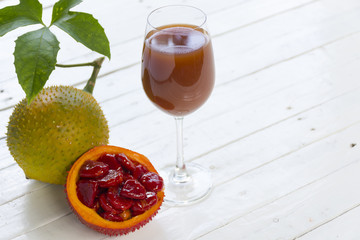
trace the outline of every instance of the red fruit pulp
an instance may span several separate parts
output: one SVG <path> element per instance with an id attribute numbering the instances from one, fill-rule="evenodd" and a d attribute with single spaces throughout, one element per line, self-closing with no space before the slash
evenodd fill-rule
<path id="1" fill-rule="evenodd" d="M 144 166 L 134 162 L 124 154 L 102 154 L 96 161 L 88 160 L 84 162 L 79 171 L 79 179 L 77 183 L 77 194 L 80 201 L 86 206 L 92 208 L 103 218 L 112 221 L 123 221 L 135 216 L 143 213 L 158 202 L 157 192 L 162 190 L 163 186 L 162 178 L 158 174 L 151 172 Z"/>
<path id="2" fill-rule="evenodd" d="M 123 180 L 123 176 L 122 172 L 114 170 L 115 169 L 110 169 L 108 173 L 105 176 L 98 180 L 100 187 L 105 188 L 106 188 L 119 185 L 122 181 Z"/>
<path id="3" fill-rule="evenodd" d="M 93 208 L 95 205 L 95 199 L 98 193 L 99 185 L 96 181 L 90 180 L 79 180 L 77 183 L 77 195 L 81 202 L 85 205 L 90 208 Z"/>
<path id="4" fill-rule="evenodd" d="M 149 172 L 147 168 L 144 166 L 139 164 L 139 165 L 136 166 L 134 172 L 133 171 L 133 176 L 134 178 L 139 180 L 141 176 L 145 173 Z"/>
<path id="5" fill-rule="evenodd" d="M 117 160 L 115 156 L 115 154 L 103 154 L 103 156 L 102 154 L 98 160 L 100 162 L 102 162 L 108 165 L 110 169 L 114 169 L 115 170 L 119 168 L 121 168 L 121 166 L 119 162 Z"/>
<path id="6" fill-rule="evenodd" d="M 155 192 L 147 192 L 146 194 L 146 198 L 145 200 L 149 206 L 150 207 L 151 207 L 156 204 L 156 203 L 158 200 L 157 196 Z"/>
<path id="7" fill-rule="evenodd" d="M 128 179 L 124 184 L 120 192 L 120 194 L 121 196 L 133 199 L 145 199 L 146 197 L 146 190 L 144 186 L 138 181 L 134 179 Z"/>
<path id="8" fill-rule="evenodd" d="M 131 213 L 132 211 L 133 216 L 135 216 L 139 215 L 143 213 L 148 209 L 149 209 L 149 206 L 145 200 L 136 200 L 134 204 L 131 208 Z"/>
<path id="9" fill-rule="evenodd" d="M 96 178 L 105 175 L 109 171 L 109 167 L 107 164 L 100 162 L 93 161 L 87 160 L 81 168 L 79 172 L 80 177 L 85 178 Z"/>
<path id="10" fill-rule="evenodd" d="M 121 153 L 119 154 L 117 154 L 116 157 L 117 160 L 124 169 L 130 171 L 132 174 L 135 170 L 135 165 L 125 154 Z"/>
<path id="11" fill-rule="evenodd" d="M 132 206 L 134 201 L 133 199 L 125 198 L 119 195 L 120 188 L 111 188 L 113 189 L 109 189 L 107 193 L 107 199 L 110 204 L 116 209 L 121 210 L 123 211 L 128 209 Z"/>
<path id="12" fill-rule="evenodd" d="M 139 181 L 146 189 L 146 190 L 156 192 L 160 191 L 163 187 L 163 179 L 157 174 L 153 172 L 148 172 L 144 174 L 143 174 Z"/>
<path id="13" fill-rule="evenodd" d="M 101 194 L 99 198 L 100 207 L 106 212 L 116 212 L 116 209 L 112 208 L 114 207 L 109 203 L 107 199 L 106 194 Z"/>
<path id="14" fill-rule="evenodd" d="M 113 221 L 120 222 L 124 220 L 122 216 L 119 214 L 117 214 L 113 212 L 104 212 L 100 214 L 103 218 L 108 220 Z"/>

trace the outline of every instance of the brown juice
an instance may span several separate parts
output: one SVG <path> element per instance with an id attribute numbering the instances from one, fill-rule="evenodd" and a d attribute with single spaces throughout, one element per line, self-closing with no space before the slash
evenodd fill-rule
<path id="1" fill-rule="evenodd" d="M 152 102 L 161 109 L 170 114 L 176 116 L 184 116 L 198 109 L 208 98 L 214 86 L 214 63 L 212 46 L 210 39 L 205 30 L 189 25 L 170 25 L 161 27 L 161 30 L 153 31 L 146 36 L 143 50 L 142 63 L 142 80 L 144 89 L 147 95 Z"/>

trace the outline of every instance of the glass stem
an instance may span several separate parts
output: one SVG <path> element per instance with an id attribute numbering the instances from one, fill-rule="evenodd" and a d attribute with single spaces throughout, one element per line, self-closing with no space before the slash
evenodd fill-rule
<path id="1" fill-rule="evenodd" d="M 184 160 L 183 141 L 183 117 L 175 117 L 176 126 L 177 146 L 177 157 L 175 171 L 173 177 L 173 181 L 176 183 L 182 183 L 187 182 L 190 180 L 190 176 L 187 172 Z"/>

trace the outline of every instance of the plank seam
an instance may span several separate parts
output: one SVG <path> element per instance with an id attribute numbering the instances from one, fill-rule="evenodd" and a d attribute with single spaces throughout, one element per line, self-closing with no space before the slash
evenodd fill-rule
<path id="1" fill-rule="evenodd" d="M 281 155 L 269 161 L 255 167 L 232 178 L 222 182 L 214 186 L 222 185 L 226 183 L 234 180 L 237 178 L 247 174 L 255 170 L 272 163 L 282 158 L 290 155 L 306 148 L 313 144 L 321 141 L 339 133 L 347 129 L 356 125 L 360 124 L 360 120 L 359 120 L 343 128 L 337 130 L 329 134 L 319 138 L 306 144 L 301 145 L 301 147 L 298 147 L 298 148 Z"/>
<path id="2" fill-rule="evenodd" d="M 143 111 L 141 116 L 137 116 L 127 119 L 123 121 L 118 122 L 110 126 L 110 128 L 116 127 L 123 124 L 131 121 L 136 119 L 140 117 L 149 115 L 154 112 L 155 112 L 159 111 L 155 109 L 156 110 L 152 110 L 148 112 L 144 113 Z"/>
<path id="3" fill-rule="evenodd" d="M 29 230 L 13 237 L 10 239 L 15 239 L 26 234 L 31 232 L 44 226 L 50 223 L 60 219 L 69 215 L 73 213 L 71 211 L 69 212 L 65 213 L 67 214 L 62 215 L 59 217 L 52 219 L 53 220 L 47 223 L 45 223 L 35 228 Z"/>
<path id="4" fill-rule="evenodd" d="M 349 91 L 336 96 L 313 106 L 296 113 L 289 116 L 266 126 L 249 133 L 245 135 L 230 141 L 222 145 L 212 149 L 206 152 L 194 157 L 188 160 L 191 162 L 197 159 L 219 150 L 229 145 L 233 144 L 246 138 L 257 133 L 262 131 L 266 129 L 277 125 L 283 122 L 295 117 L 312 110 L 321 106 L 327 103 L 335 100 L 341 97 L 351 93 L 360 89 L 360 86 L 354 88 Z M 349 127 L 360 122 L 360 121 L 356 121 L 355 123 L 349 125 L 342 130 L 344 130 Z M 334 132 L 329 135 L 325 136 L 327 137 L 333 134 L 337 134 Z"/>
<path id="5" fill-rule="evenodd" d="M 234 221 L 240 218 L 245 216 L 250 213 L 266 206 L 293 193 L 327 177 L 339 171 L 348 166 L 356 163 L 360 160 L 356 160 L 337 169 L 319 178 L 296 189 L 260 206 L 253 209 L 242 214 L 241 215 L 231 219 L 231 220 L 212 230 L 194 239 L 198 239 L 229 224 Z M 287 155 L 291 154 L 312 144 L 327 138 L 352 126 L 360 123 L 360 121 L 357 122 L 342 129 L 336 131 L 324 137 L 318 139 L 306 145 L 304 145 L 300 148 L 283 155 L 272 160 L 257 167 L 251 169 L 227 181 L 224 181 L 214 186 L 214 189 L 226 183 L 233 181 L 237 178 L 241 176 L 245 175 L 261 167 L 269 164 Z M 46 223 L 39 226 L 21 234 L 17 236 L 17 237 L 33 231 L 44 226 L 48 224 L 71 214 L 72 212 L 69 210 L 67 213 Z M 43 187 L 24 194 L 12 200 L 11 201 L 24 196 L 40 189 L 51 186 L 52 185 L 48 184 Z M 163 210 L 164 212 L 172 208 L 170 205 L 169 207 Z"/>
<path id="6" fill-rule="evenodd" d="M 106 76 L 114 73 L 120 71 L 125 70 L 132 67 L 137 65 L 141 63 L 140 62 L 140 61 L 133 63 L 132 63 L 117 69 L 115 69 L 111 71 L 101 74 L 100 73 L 97 79 L 98 80 Z M 71 86 L 76 87 L 78 88 L 81 85 L 85 84 L 88 80 L 88 79 L 72 84 L 68 84 Z M 16 104 L 12 104 L 8 106 L 0 109 L 0 113 L 2 111 L 8 110 L 16 106 Z M 134 91 L 135 90 L 131 90 L 131 91 L 123 93 L 123 94 L 114 97 L 111 99 L 116 99 L 116 98 L 126 94 L 128 94 Z M 108 99 L 105 100 L 100 102 L 101 103 L 108 101 L 110 100 Z"/>
<path id="7" fill-rule="evenodd" d="M 219 86 L 226 85 L 234 81 L 240 80 L 241 79 L 246 78 L 262 71 L 273 67 L 282 63 L 287 62 L 299 57 L 310 53 L 317 50 L 333 44 L 337 42 L 348 38 L 352 36 L 356 35 L 360 33 L 360 31 L 355 31 L 330 41 L 323 44 L 310 49 L 282 60 L 268 65 L 264 67 L 254 71 L 235 78 L 231 80 L 230 80 L 217 85 Z"/>
<path id="8" fill-rule="evenodd" d="M 316 183 L 340 171 L 345 168 L 357 163 L 360 161 L 360 159 L 358 159 L 343 166 L 321 177 L 316 179 L 285 194 L 262 205 L 244 213 L 239 216 L 235 217 L 227 222 L 216 228 L 212 230 L 193 239 L 194 240 L 198 239 L 207 235 L 226 226 L 235 221 L 259 209 L 263 208 L 296 192 Z M 304 235 L 329 222 L 330 222 L 335 219 L 360 206 L 360 203 L 356 205 L 345 211 L 337 216 L 330 219 L 301 235 L 297 237 L 293 238 L 293 240 L 295 240 Z"/>
<path id="9" fill-rule="evenodd" d="M 39 187 L 31 190 L 31 191 L 24 193 L 14 198 L 0 204 L 0 206 L 4 205 L 16 200 L 17 199 L 18 199 L 27 195 L 29 195 L 37 191 L 48 187 L 52 185 L 49 184 L 45 184 L 45 185 Z"/>
<path id="10" fill-rule="evenodd" d="M 356 209 L 356 208 L 360 207 L 360 203 L 359 203 L 355 205 L 341 213 L 326 221 L 305 232 L 298 236 L 292 239 L 294 240 L 299 239 L 304 236 L 321 227 L 344 215 L 351 211 Z"/>
<path id="11" fill-rule="evenodd" d="M 306 3 L 287 9 L 284 10 L 268 16 L 251 22 L 235 28 L 225 31 L 225 32 L 213 35 L 213 37 L 216 37 L 225 35 L 232 32 L 240 29 L 245 28 L 254 24 L 261 23 L 259 22 L 265 21 L 272 18 L 283 14 L 289 12 L 305 7 L 319 1 L 320 0 L 313 0 Z"/>
<path id="12" fill-rule="evenodd" d="M 274 126 L 299 115 L 316 108 L 327 102 L 333 101 L 333 100 L 349 93 L 347 92 L 314 106 L 303 111 L 297 113 L 267 126 L 252 132 L 239 138 L 233 140 L 229 142 L 211 150 L 201 154 L 188 160 L 187 162 L 192 162 L 211 153 L 219 150 L 227 146 L 228 146 L 257 133 Z M 250 172 L 267 165 L 279 159 L 296 152 L 311 145 L 312 144 L 320 141 L 347 129 L 351 127 L 360 123 L 360 120 L 355 122 L 345 127 L 337 130 L 324 136 L 317 139 L 306 144 L 302 145 L 296 149 L 290 151 L 280 156 L 262 164 L 243 173 L 225 181 L 220 183 L 215 186 L 219 186 L 231 181 Z M 32 192 L 29 192 L 17 197 L 2 204 L 0 206 L 16 199 L 22 197 Z M 16 164 L 16 162 L 0 170 L 1 171 Z M 359 88 L 352 89 L 351 93 L 352 92 Z"/>
<path id="13" fill-rule="evenodd" d="M 264 18 L 259 19 L 234 29 L 227 31 L 226 32 L 214 35 L 212 38 L 218 37 L 236 30 L 258 23 L 271 18 L 285 13 L 289 11 L 293 11 L 294 10 L 308 5 L 316 2 L 320 0 L 314 0 L 297 6 L 292 8 L 287 9 L 274 14 Z M 131 64 L 126 65 L 120 68 L 114 69 L 108 72 L 99 75 L 98 78 L 99 79 L 102 77 L 121 71 L 130 68 L 139 64 L 140 64 L 140 60 Z M 9 106 L 1 108 L 0 111 L 4 111 L 10 109 L 16 105 L 14 104 L 9 105 Z M 87 82 L 87 80 L 83 80 L 83 81 L 72 84 L 72 86 L 78 86 L 83 84 Z M 139 38 L 141 37 L 135 37 L 131 39 L 132 40 L 134 40 Z M 267 65 L 270 67 L 277 64 L 278 63 L 275 63 L 271 65 Z M 267 67 L 255 71 L 257 72 L 267 68 Z M 251 75 L 256 72 L 252 72 L 254 73 L 249 73 L 248 75 Z M 12 78 L 8 80 L 11 80 L 16 78 Z M 130 41 L 130 40 L 126 40 L 125 42 Z M 113 45 L 116 46 L 117 44 Z M 277 62 L 280 63 L 282 62 Z"/>

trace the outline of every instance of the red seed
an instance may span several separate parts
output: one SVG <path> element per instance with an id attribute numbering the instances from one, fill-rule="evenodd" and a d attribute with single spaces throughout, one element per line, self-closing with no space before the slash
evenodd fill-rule
<path id="1" fill-rule="evenodd" d="M 103 176 L 102 178 L 98 180 L 100 187 L 105 188 L 115 186 L 121 184 L 123 180 L 123 174 L 119 171 L 111 169 L 110 169 L 107 174 L 108 175 Z"/>
<path id="2" fill-rule="evenodd" d="M 132 216 L 136 216 L 141 214 L 145 212 L 145 211 L 149 209 L 149 207 L 148 203 L 144 200 L 136 200 L 130 210 L 131 210 L 132 214 Z"/>
<path id="3" fill-rule="evenodd" d="M 123 179 L 124 183 L 125 181 L 130 179 L 135 180 L 134 176 L 127 172 L 124 172 Z"/>
<path id="4" fill-rule="evenodd" d="M 79 180 L 77 183 L 77 195 L 80 201 L 85 205 L 90 208 L 93 208 L 95 205 L 96 204 L 95 199 L 98 194 L 98 191 L 99 187 L 97 182 L 92 180 Z"/>
<path id="5" fill-rule="evenodd" d="M 152 192 L 147 192 L 146 195 L 146 199 L 144 200 L 135 200 L 133 205 L 130 210 L 131 210 L 133 216 L 139 215 L 143 213 L 150 208 L 156 204 L 158 200 L 157 195 L 156 193 Z"/>
<path id="6" fill-rule="evenodd" d="M 116 212 L 116 211 L 108 201 L 105 194 L 101 194 L 99 198 L 99 202 L 102 209 L 107 212 Z"/>
<path id="7" fill-rule="evenodd" d="M 131 172 L 132 173 L 134 172 L 135 168 L 135 164 L 129 159 L 128 158 L 125 154 L 121 153 L 120 153 L 116 155 L 116 158 L 117 160 L 123 168 Z"/>
<path id="8" fill-rule="evenodd" d="M 104 154 L 102 155 L 101 155 L 97 161 L 102 162 L 108 165 L 109 167 L 109 169 L 113 169 L 116 170 L 121 167 L 120 163 L 116 160 L 115 154 Z"/>
<path id="9" fill-rule="evenodd" d="M 155 192 L 147 192 L 146 195 L 147 196 L 145 200 L 147 203 L 149 207 L 151 207 L 156 204 L 158 200 L 157 195 Z"/>
<path id="10" fill-rule="evenodd" d="M 133 204 L 133 200 L 131 199 L 125 198 L 119 195 L 120 188 L 109 188 L 109 190 L 106 196 L 107 198 L 107 200 L 115 209 L 123 211 L 129 209 Z"/>
<path id="11" fill-rule="evenodd" d="M 77 191 L 78 197 L 83 204 L 95 210 L 99 215 L 105 219 L 118 222 L 126 220 L 132 217 L 143 213 L 153 206 L 158 202 L 158 198 L 156 192 L 163 188 L 163 180 L 158 174 L 150 172 L 145 166 L 135 163 L 124 154 L 104 154 L 99 157 L 97 161 L 86 161 L 79 170 L 80 179 L 77 183 Z"/>
<path id="12" fill-rule="evenodd" d="M 121 215 L 111 212 L 102 212 L 104 213 L 100 213 L 100 215 L 101 217 L 110 221 L 120 222 L 124 220 L 123 219 Z"/>
<path id="13" fill-rule="evenodd" d="M 161 190 L 162 190 L 164 183 L 163 184 L 163 179 L 157 174 L 153 172 L 146 172 L 148 173 L 143 174 L 139 181 L 145 187 L 147 191 L 157 192 Z"/>
<path id="14" fill-rule="evenodd" d="M 146 197 L 146 190 L 142 184 L 138 181 L 137 180 L 129 179 L 124 184 L 120 192 L 120 194 L 121 196 L 133 199 L 145 199 Z"/>
<path id="15" fill-rule="evenodd" d="M 148 169 L 144 166 L 140 164 L 136 166 L 134 171 L 133 174 L 134 178 L 139 180 L 142 175 L 147 172 L 148 172 Z"/>
<path id="16" fill-rule="evenodd" d="M 83 178 L 95 178 L 103 176 L 108 173 L 109 169 L 109 166 L 106 164 L 102 162 L 99 162 L 89 160 L 84 162 L 79 171 L 79 176 Z"/>

